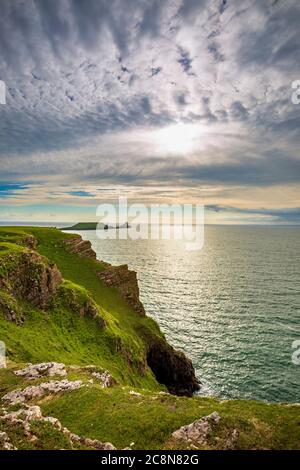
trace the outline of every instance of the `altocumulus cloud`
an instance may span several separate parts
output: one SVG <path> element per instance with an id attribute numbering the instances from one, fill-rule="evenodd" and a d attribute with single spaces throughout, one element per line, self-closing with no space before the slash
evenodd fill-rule
<path id="1" fill-rule="evenodd" d="M 291 103 L 291 82 L 299 78 L 300 48 L 300 3 L 296 0 L 226 0 L 26 0 L 2 0 L 0 23 L 0 79 L 5 81 L 7 88 L 7 104 L 0 108 L 0 157 L 1 179 L 9 186 L 0 195 L 8 199 L 14 192 L 32 195 L 32 203 L 41 192 L 32 190 L 35 181 L 47 181 L 47 191 L 54 190 L 62 183 L 66 185 L 65 194 L 81 200 L 99 193 L 84 189 L 74 190 L 102 182 L 123 187 L 159 186 L 164 194 L 164 185 L 181 187 L 179 198 L 193 191 L 193 198 L 199 197 L 204 186 L 208 192 L 218 186 L 219 199 L 216 204 L 231 191 L 231 204 L 240 211 L 242 187 L 253 187 L 253 199 L 258 211 L 267 204 L 271 207 L 272 200 L 264 201 L 258 188 L 274 188 L 274 212 L 280 201 L 278 186 L 286 193 L 287 219 L 292 219 L 298 203 L 300 167 L 299 148 L 300 107 Z M 180 122 L 200 129 L 192 148 L 183 154 L 159 145 L 154 133 Z"/>

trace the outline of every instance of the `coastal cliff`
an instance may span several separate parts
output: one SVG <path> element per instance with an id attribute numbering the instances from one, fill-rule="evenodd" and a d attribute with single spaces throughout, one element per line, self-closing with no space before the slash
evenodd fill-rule
<path id="1" fill-rule="evenodd" d="M 147 316 L 140 301 L 136 274 L 125 265 L 116 267 L 98 260 L 90 244 L 77 235 L 63 233 L 56 229 L 25 227 L 1 227 L 0 232 L 0 340 L 5 348 L 6 368 L 0 369 L 0 449 L 8 450 L 19 449 L 191 449 L 298 448 L 300 440 L 298 421 L 299 409 L 296 405 L 276 405 L 243 401 L 223 401 L 192 395 L 199 387 L 192 363 L 183 352 L 175 350 L 166 340 L 155 321 Z"/>
<path id="2" fill-rule="evenodd" d="M 89 241 L 85 241 L 78 235 L 70 235 L 61 234 L 59 248 L 62 253 L 74 255 L 79 258 L 85 258 L 92 262 L 99 284 L 103 284 L 114 292 L 116 297 L 123 299 L 131 310 L 136 313 L 136 321 L 133 327 L 140 332 L 143 349 L 141 356 L 137 361 L 133 354 L 129 345 L 124 343 L 123 334 L 113 336 L 116 351 L 127 364 L 137 368 L 139 375 L 144 376 L 149 367 L 158 382 L 165 385 L 171 393 L 183 395 L 191 395 L 200 388 L 191 361 L 181 352 L 177 351 L 167 343 L 163 336 L 158 329 L 155 334 L 145 325 L 141 328 L 138 321 L 138 317 L 146 317 L 144 308 L 139 298 L 139 289 L 136 273 L 128 269 L 128 265 L 115 266 L 96 260 L 96 255 Z M 39 245 L 38 239 L 32 236 L 21 236 L 17 242 L 17 251 L 6 245 L 9 250 L 7 256 L 2 256 L 2 266 L 9 262 L 9 267 L 4 273 L 0 273 L 0 287 L 10 299 L 10 304 L 24 301 L 47 312 L 52 310 L 54 303 L 61 302 L 79 316 L 89 315 L 105 328 L 110 321 L 101 314 L 101 306 L 86 292 L 84 300 L 80 300 L 80 288 L 68 285 L 57 265 L 49 258 L 38 253 Z M 20 324 L 26 322 L 26 314 L 10 314 L 11 310 L 2 299 L 1 303 L 3 312 L 7 311 L 6 318 Z M 18 305 L 14 310 L 21 311 Z"/>

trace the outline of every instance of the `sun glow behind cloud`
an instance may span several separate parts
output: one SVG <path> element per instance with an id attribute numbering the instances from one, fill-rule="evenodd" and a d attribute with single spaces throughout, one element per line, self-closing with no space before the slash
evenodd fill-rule
<path id="1" fill-rule="evenodd" d="M 154 133 L 154 144 L 161 153 L 170 154 L 181 155 L 189 153 L 193 151 L 196 146 L 196 142 L 199 137 L 203 136 L 205 132 L 204 128 L 196 124 L 189 124 L 180 123 L 166 127 L 160 129 Z"/>

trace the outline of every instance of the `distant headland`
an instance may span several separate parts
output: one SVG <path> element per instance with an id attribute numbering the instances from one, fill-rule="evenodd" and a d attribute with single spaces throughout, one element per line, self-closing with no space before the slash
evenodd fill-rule
<path id="1" fill-rule="evenodd" d="M 130 228 L 130 226 L 127 222 L 123 224 L 111 225 L 95 222 L 80 222 L 82 223 L 77 223 L 72 226 L 68 227 L 61 228 L 60 230 L 72 230 L 79 231 L 94 230 L 98 229 L 102 230 L 115 229 L 126 228 Z"/>

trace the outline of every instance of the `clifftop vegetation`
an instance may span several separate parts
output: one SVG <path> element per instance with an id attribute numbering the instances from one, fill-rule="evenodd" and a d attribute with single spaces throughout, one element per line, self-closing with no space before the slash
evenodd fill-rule
<path id="1" fill-rule="evenodd" d="M 299 408 L 295 405 L 274 405 L 245 401 L 231 401 L 221 402 L 212 398 L 191 397 L 198 385 L 191 362 L 184 355 L 170 346 L 156 323 L 146 315 L 139 301 L 136 275 L 125 267 L 113 267 L 97 260 L 89 242 L 82 241 L 80 237 L 49 228 L 19 227 L 1 227 L 0 232 L 0 339 L 6 344 L 7 368 L 0 370 L 0 448 L 102 448 L 108 440 L 114 447 L 151 448 L 188 448 L 192 445 L 201 448 L 299 448 Z M 186 433 L 184 429 L 172 436 L 177 429 L 196 420 L 201 420 L 195 427 L 192 441 L 185 439 Z M 215 410 L 220 418 L 212 422 L 210 416 Z"/>

